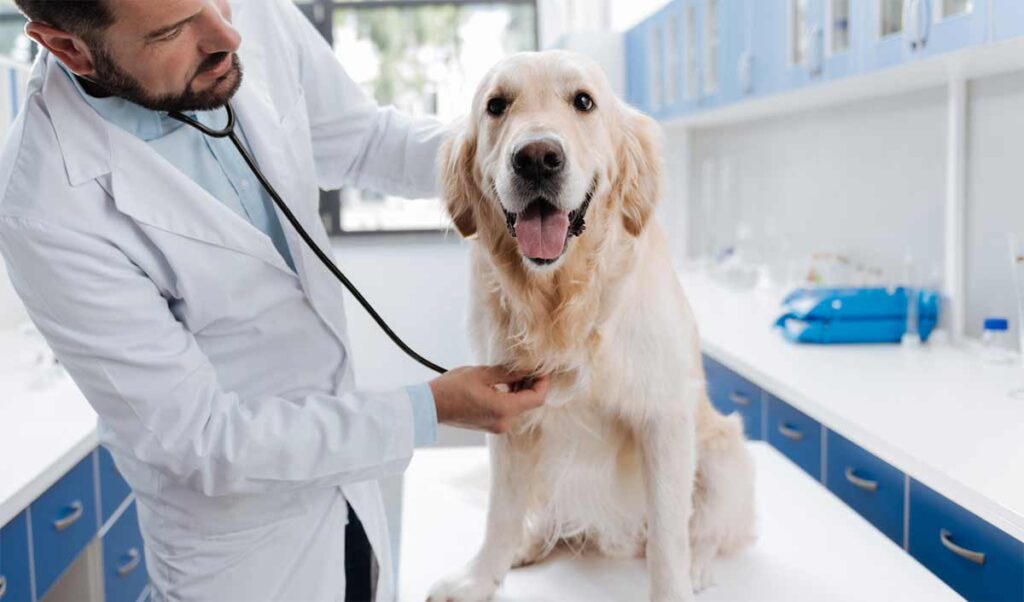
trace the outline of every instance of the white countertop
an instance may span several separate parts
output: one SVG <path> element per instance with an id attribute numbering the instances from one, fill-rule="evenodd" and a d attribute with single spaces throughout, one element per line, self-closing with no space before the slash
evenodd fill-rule
<path id="1" fill-rule="evenodd" d="M 37 363 L 39 359 L 52 357 L 43 343 L 17 333 L 3 332 L 0 336 L 0 526 L 6 524 L 80 461 L 98 444 L 96 415 L 72 381 L 62 370 Z"/>
<path id="2" fill-rule="evenodd" d="M 895 345 L 800 345 L 789 342 L 771 328 L 780 313 L 777 297 L 735 292 L 699 274 L 681 273 L 680 280 L 696 314 L 704 351 L 740 374 L 933 489 L 1019 539 L 1024 540 L 1024 401 L 1010 397 L 1009 391 L 1024 387 L 1024 369 L 1019 365 L 990 365 L 960 347 L 928 344 L 914 350 Z"/>
<path id="3" fill-rule="evenodd" d="M 921 601 L 961 600 L 958 595 L 829 492 L 765 443 L 750 443 L 757 465 L 758 541 L 745 552 L 717 564 L 717 584 L 698 594 L 702 602 L 749 600 L 798 602 L 884 600 Z M 405 476 L 399 590 L 399 602 L 423 602 L 433 582 L 461 567 L 478 549 L 484 533 L 489 469 L 486 447 L 418 450 Z M 494 599 L 569 602 L 631 601 L 647 599 L 647 575 L 643 560 L 611 560 L 589 555 L 575 556 L 562 551 L 541 564 L 511 571 Z"/>

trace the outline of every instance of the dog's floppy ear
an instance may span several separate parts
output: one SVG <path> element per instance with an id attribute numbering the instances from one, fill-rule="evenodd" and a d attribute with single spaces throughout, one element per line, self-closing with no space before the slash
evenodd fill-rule
<path id="1" fill-rule="evenodd" d="M 440 150 L 438 162 L 440 173 L 441 189 L 445 204 L 457 230 L 465 239 L 476 235 L 477 228 L 474 204 L 480 201 L 482 194 L 475 182 L 473 173 L 476 148 L 476 140 L 471 134 L 467 123 L 456 126 L 447 137 Z"/>
<path id="2" fill-rule="evenodd" d="M 659 125 L 652 119 L 623 105 L 622 112 L 624 123 L 620 129 L 621 135 L 618 160 L 619 172 L 613 191 L 621 201 L 622 216 L 626 230 L 633 236 L 638 236 L 646 225 L 652 214 L 661 194 L 661 144 L 662 136 Z"/>

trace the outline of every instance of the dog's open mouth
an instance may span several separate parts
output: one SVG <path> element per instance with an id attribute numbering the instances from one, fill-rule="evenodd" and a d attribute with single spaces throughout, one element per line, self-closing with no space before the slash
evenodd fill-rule
<path id="1" fill-rule="evenodd" d="M 588 193 L 583 204 L 576 210 L 569 212 L 560 209 L 543 197 L 538 197 L 531 202 L 524 211 L 518 214 L 505 211 L 509 233 L 516 239 L 522 254 L 536 264 L 547 265 L 556 262 L 565 251 L 571 236 L 580 236 L 585 229 L 585 217 L 594 193 L 592 188 Z"/>

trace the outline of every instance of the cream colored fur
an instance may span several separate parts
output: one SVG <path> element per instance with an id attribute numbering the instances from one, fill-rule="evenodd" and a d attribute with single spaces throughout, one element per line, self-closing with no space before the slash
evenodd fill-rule
<path id="1" fill-rule="evenodd" d="M 470 325 L 474 345 L 481 361 L 553 375 L 548 405 L 524 416 L 510 433 L 490 438 L 492 481 L 485 542 L 467 567 L 435 585 L 430 600 L 464 602 L 490 599 L 510 567 L 540 561 L 558 544 L 624 558 L 647 555 L 651 600 L 688 600 L 709 583 L 713 558 L 741 549 L 754 538 L 753 469 L 738 418 L 718 415 L 707 399 L 695 320 L 675 274 L 662 230 L 651 217 L 661 190 L 658 124 L 622 104 L 612 93 L 599 67 L 572 52 L 518 54 L 494 67 L 479 86 L 470 118 L 453 134 L 442 152 L 441 167 L 447 205 L 461 234 L 473 238 Z M 508 208 L 513 190 L 510 157 L 518 142 L 537 135 L 557 138 L 565 149 L 567 172 L 559 203 L 568 209 L 579 207 L 591 182 L 596 186 L 583 235 L 569 241 L 564 255 L 552 266 L 539 267 L 526 260 L 506 228 L 502 206 Z M 487 101 L 499 93 L 513 99 L 506 114 L 497 119 L 486 112 Z M 591 113 L 580 112 L 572 102 L 578 91 L 588 92 L 597 105 Z"/>

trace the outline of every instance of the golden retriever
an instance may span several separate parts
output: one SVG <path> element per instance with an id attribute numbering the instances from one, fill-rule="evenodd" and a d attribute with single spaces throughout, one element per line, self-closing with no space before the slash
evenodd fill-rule
<path id="1" fill-rule="evenodd" d="M 707 398 L 694 318 L 675 275 L 663 233 L 652 215 L 660 193 L 659 129 L 655 122 L 629 108 L 614 96 L 600 67 L 578 54 L 555 51 L 518 54 L 496 65 L 479 85 L 469 119 L 448 138 L 439 160 L 445 200 L 458 232 L 472 239 L 470 332 L 481 361 L 552 376 L 548 405 L 525 415 L 507 434 L 490 438 L 492 479 L 485 540 L 479 553 L 464 569 L 434 586 L 430 598 L 435 602 L 489 600 L 510 567 L 540 561 L 559 543 L 616 557 L 646 556 L 652 600 L 688 600 L 710 581 L 709 564 L 717 556 L 738 550 L 754 538 L 753 470 L 738 418 L 718 415 Z"/>

